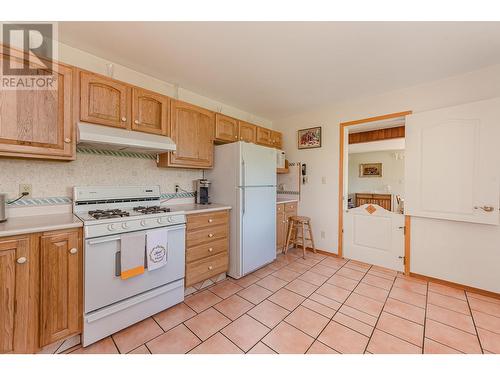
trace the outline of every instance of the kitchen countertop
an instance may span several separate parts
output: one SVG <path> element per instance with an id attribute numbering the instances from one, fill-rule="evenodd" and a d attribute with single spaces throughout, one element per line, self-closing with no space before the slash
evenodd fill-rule
<path id="1" fill-rule="evenodd" d="M 172 211 L 185 213 L 186 215 L 200 213 L 205 213 L 226 210 L 230 210 L 231 206 L 213 203 L 209 205 L 195 204 L 196 203 L 191 204 L 187 204 L 167 205 L 164 206 L 172 209 Z"/>
<path id="2" fill-rule="evenodd" d="M 0 237 L 10 236 L 56 230 L 81 227 L 83 226 L 83 222 L 71 213 L 66 213 L 62 214 L 37 215 L 14 217 L 8 218 L 7 221 L 0 223 Z"/>
<path id="3" fill-rule="evenodd" d="M 297 202 L 298 202 L 298 199 L 289 199 L 283 198 L 279 198 L 276 200 L 276 204 L 288 203 Z"/>

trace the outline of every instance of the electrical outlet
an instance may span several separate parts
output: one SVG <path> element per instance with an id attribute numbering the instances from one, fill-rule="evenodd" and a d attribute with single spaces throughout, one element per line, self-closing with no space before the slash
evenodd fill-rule
<path id="1" fill-rule="evenodd" d="M 26 197 L 31 197 L 32 195 L 32 185 L 30 184 L 19 184 L 19 195 L 23 195 L 23 193 L 29 193 L 24 196 Z"/>
<path id="2" fill-rule="evenodd" d="M 325 235 L 325 231 L 321 231 L 320 234 L 321 239 L 325 239 L 326 233 Z"/>
<path id="3" fill-rule="evenodd" d="M 180 185 L 176 183 L 175 186 L 175 192 L 178 193 L 180 189 Z"/>

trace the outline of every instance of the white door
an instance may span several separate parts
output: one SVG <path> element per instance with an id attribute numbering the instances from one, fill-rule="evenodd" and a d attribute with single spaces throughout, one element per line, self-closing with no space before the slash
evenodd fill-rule
<path id="1" fill-rule="evenodd" d="M 403 271 L 404 267 L 404 215 L 388 211 L 378 205 L 372 204 L 366 204 L 344 212 L 344 232 L 343 251 L 346 258 L 352 259 L 399 271 Z"/>
<path id="2" fill-rule="evenodd" d="M 500 98 L 488 100 L 414 114 L 406 117 L 405 190 L 405 210 L 408 215 L 495 225 L 499 225 L 500 173 Z"/>
<path id="3" fill-rule="evenodd" d="M 241 146 L 242 177 L 241 186 L 276 186 L 276 163 L 277 165 L 276 149 L 244 142 L 240 142 Z"/>

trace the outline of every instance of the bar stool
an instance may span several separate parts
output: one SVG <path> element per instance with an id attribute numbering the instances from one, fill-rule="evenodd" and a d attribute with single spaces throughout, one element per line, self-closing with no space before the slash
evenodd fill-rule
<path id="1" fill-rule="evenodd" d="M 305 260 L 306 248 L 306 241 L 310 241 L 311 246 L 315 254 L 316 250 L 314 243 L 311 222 L 311 218 L 304 216 L 290 216 L 288 223 L 288 228 L 286 240 L 284 250 L 283 248 L 283 253 L 286 254 L 288 250 L 290 244 L 297 246 L 302 245 L 303 251 L 303 257 Z M 305 234 L 306 228 L 309 234 L 309 238 L 306 238 Z M 299 228 L 301 234 L 299 237 Z"/>

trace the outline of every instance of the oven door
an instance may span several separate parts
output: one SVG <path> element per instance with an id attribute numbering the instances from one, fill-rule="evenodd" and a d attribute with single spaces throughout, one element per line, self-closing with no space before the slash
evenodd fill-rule
<path id="1" fill-rule="evenodd" d="M 178 225 L 163 228 L 168 231 L 167 244 L 167 265 L 149 272 L 146 267 L 144 274 L 124 280 L 120 279 L 120 257 L 121 239 L 120 235 L 88 239 L 85 242 L 84 262 L 85 266 L 85 296 L 84 311 L 88 313 L 122 300 L 153 289 L 183 278 L 185 270 L 185 225 Z"/>

